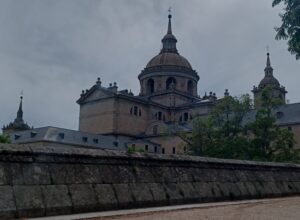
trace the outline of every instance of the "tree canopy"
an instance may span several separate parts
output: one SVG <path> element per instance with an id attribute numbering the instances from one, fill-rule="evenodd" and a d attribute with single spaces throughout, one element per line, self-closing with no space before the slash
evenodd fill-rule
<path id="1" fill-rule="evenodd" d="M 193 122 L 193 130 L 189 137 L 188 143 L 191 154 L 196 155 L 221 158 L 236 159 L 271 161 L 287 161 L 294 162 L 299 161 L 299 152 L 293 148 L 294 140 L 292 132 L 285 128 L 280 128 L 276 123 L 276 119 L 273 110 L 281 103 L 277 100 L 272 98 L 269 90 L 265 89 L 262 94 L 262 107 L 256 110 L 252 109 L 252 101 L 248 95 L 244 95 L 238 98 L 228 96 L 221 99 L 212 112 L 205 118 L 196 118 Z M 255 113 L 255 117 L 249 121 L 245 120 L 245 115 Z"/>
<path id="2" fill-rule="evenodd" d="M 289 40 L 288 41 L 288 50 L 291 54 L 296 56 L 296 59 L 300 59 L 300 0 L 273 0 L 272 7 L 276 6 L 282 3 L 285 5 L 284 10 L 284 14 L 280 14 L 279 16 L 281 17 L 282 23 L 280 27 L 276 27 L 275 29 L 277 33 L 275 38 L 278 40 L 283 39 Z"/>
<path id="3" fill-rule="evenodd" d="M 10 143 L 9 137 L 7 135 L 1 134 L 0 135 L 0 143 Z"/>

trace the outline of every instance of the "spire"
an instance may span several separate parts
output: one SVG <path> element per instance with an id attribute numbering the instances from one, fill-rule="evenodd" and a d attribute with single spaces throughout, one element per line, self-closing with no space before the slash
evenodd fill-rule
<path id="1" fill-rule="evenodd" d="M 171 11 L 169 8 L 169 13 L 168 18 L 169 20 L 168 25 L 168 29 L 167 34 L 172 34 L 171 20 L 172 16 L 170 13 Z"/>
<path id="2" fill-rule="evenodd" d="M 23 116 L 22 103 L 23 96 L 21 94 L 20 98 L 20 102 L 19 107 L 17 114 L 17 119 L 22 120 L 23 120 Z"/>
<path id="3" fill-rule="evenodd" d="M 177 41 L 176 37 L 172 34 L 172 29 L 171 20 L 172 16 L 171 13 L 171 9 L 169 9 L 168 22 L 168 26 L 167 33 L 162 40 L 163 46 L 161 53 L 167 52 L 170 53 L 178 53 L 176 46 Z"/>
<path id="4" fill-rule="evenodd" d="M 268 51 L 267 56 L 267 61 L 266 65 L 267 67 L 271 67 L 270 59 L 269 55 L 270 55 Z"/>
<path id="5" fill-rule="evenodd" d="M 267 76 L 272 77 L 273 75 L 273 68 L 271 66 L 270 58 L 270 54 L 268 51 L 267 55 L 267 59 L 266 66 L 264 70 L 265 72 L 265 76 Z"/>

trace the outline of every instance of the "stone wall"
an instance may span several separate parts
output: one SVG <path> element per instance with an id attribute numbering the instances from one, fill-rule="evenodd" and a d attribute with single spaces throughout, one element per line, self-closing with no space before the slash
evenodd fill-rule
<path id="1" fill-rule="evenodd" d="M 172 155 L 136 154 L 129 155 L 118 151 L 73 148 L 46 146 L 12 145 L 0 145 L 0 218 L 43 216 L 117 209 L 205 202 L 231 200 L 286 196 L 300 194 L 300 166 L 292 164 L 282 164 L 229 160 Z"/>

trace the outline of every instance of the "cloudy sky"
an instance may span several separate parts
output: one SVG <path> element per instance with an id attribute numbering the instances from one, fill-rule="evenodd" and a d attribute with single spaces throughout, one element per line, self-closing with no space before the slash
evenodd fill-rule
<path id="1" fill-rule="evenodd" d="M 31 125 L 38 127 L 49 125 L 74 129 L 78 128 L 79 105 L 75 104 L 82 90 L 91 87 L 99 76 L 105 86 L 116 81 L 120 89 L 129 88 L 137 95 L 139 91 L 138 75 L 152 57 L 158 53 L 161 46 L 161 40 L 167 29 L 167 10 L 171 5 L 173 17 L 172 21 L 174 34 L 178 40 L 177 46 L 180 54 L 186 57 L 200 76 L 198 87 L 200 95 L 210 91 L 215 91 L 220 98 L 227 87 L 233 96 L 251 92 L 253 85 L 257 85 L 263 76 L 266 59 L 266 46 L 270 46 L 271 60 L 275 75 L 288 91 L 287 98 L 292 102 L 300 102 L 300 62 L 287 52 L 286 42 L 274 40 L 274 27 L 280 24 L 279 14 L 282 8 L 271 8 L 271 0 L 253 0 L 249 1 L 239 0 L 188 0 L 113 0 L 28 0 L 24 1 L 12 0 L 0 0 L 0 125 L 7 124 L 15 118 L 21 90 L 24 90 L 24 118 Z"/>

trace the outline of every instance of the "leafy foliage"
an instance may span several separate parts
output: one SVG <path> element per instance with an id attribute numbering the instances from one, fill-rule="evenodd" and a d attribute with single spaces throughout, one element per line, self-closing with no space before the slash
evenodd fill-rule
<path id="1" fill-rule="evenodd" d="M 10 143 L 9 137 L 7 135 L 1 134 L 0 135 L 0 143 Z"/>
<path id="2" fill-rule="evenodd" d="M 276 27 L 275 29 L 277 33 L 276 38 L 277 40 L 282 39 L 288 39 L 288 49 L 291 54 L 295 54 L 297 60 L 298 59 L 300 58 L 300 0 L 273 0 L 272 7 L 276 6 L 282 3 L 285 5 L 284 11 L 286 13 L 278 15 L 281 17 L 282 23 L 280 27 Z"/>
<path id="3" fill-rule="evenodd" d="M 251 100 L 249 96 L 245 95 L 239 98 L 226 97 L 219 102 L 207 118 L 198 118 L 193 121 L 193 130 L 192 135 L 188 136 L 189 142 L 187 142 L 189 146 L 191 154 L 195 155 L 224 158 L 254 160 L 271 161 L 290 161 L 294 162 L 299 161 L 299 152 L 293 148 L 294 141 L 293 134 L 286 129 L 280 128 L 276 123 L 276 119 L 272 110 L 282 103 L 277 100 L 272 98 L 270 90 L 267 87 L 262 94 L 262 107 L 257 110 L 255 120 L 251 122 L 246 123 L 244 119 L 246 114 L 252 109 Z"/>

